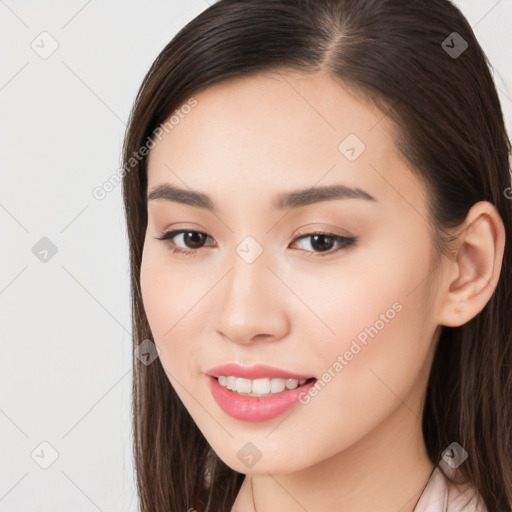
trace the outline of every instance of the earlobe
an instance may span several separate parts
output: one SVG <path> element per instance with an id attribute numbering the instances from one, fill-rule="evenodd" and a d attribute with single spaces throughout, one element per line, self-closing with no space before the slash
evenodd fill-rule
<path id="1" fill-rule="evenodd" d="M 464 229 L 460 232 L 457 242 L 457 249 L 454 257 L 445 264 L 449 267 L 442 284 L 446 289 L 439 316 L 439 323 L 446 326 L 455 327 L 465 324 L 477 315 L 485 306 L 491 297 L 499 279 L 503 257 L 505 241 L 505 232 L 503 222 L 499 214 L 491 203 L 486 201 L 481 201 L 473 205 L 466 216 Z"/>

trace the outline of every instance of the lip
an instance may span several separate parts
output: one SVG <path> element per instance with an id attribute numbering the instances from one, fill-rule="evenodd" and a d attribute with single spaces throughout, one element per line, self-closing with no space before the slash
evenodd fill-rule
<path id="1" fill-rule="evenodd" d="M 300 396 L 308 392 L 309 388 L 315 385 L 318 379 L 314 379 L 292 390 L 286 390 L 272 395 L 257 397 L 237 394 L 221 385 L 215 376 L 206 375 L 211 393 L 213 397 L 219 406 L 225 413 L 238 420 L 249 422 L 264 422 L 275 418 L 283 414 L 298 404 Z"/>
<path id="2" fill-rule="evenodd" d="M 205 372 L 209 376 L 213 377 L 226 376 L 231 376 L 245 378 L 253 380 L 260 378 L 277 378 L 288 379 L 305 380 L 315 377 L 311 375 L 301 375 L 278 368 L 261 364 L 250 366 L 244 366 L 234 363 L 227 364 L 211 368 Z"/>

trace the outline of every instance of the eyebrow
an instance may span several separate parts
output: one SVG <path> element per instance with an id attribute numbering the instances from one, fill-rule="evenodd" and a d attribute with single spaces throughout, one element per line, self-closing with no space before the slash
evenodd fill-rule
<path id="1" fill-rule="evenodd" d="M 340 184 L 320 187 L 312 187 L 285 193 L 281 193 L 274 198 L 273 205 L 274 209 L 279 209 L 296 208 L 324 201 L 346 199 L 362 199 L 370 201 L 377 201 L 373 196 L 363 190 L 356 187 L 355 188 Z M 207 195 L 203 193 L 189 189 L 184 189 L 168 184 L 160 184 L 152 189 L 147 196 L 147 200 L 163 199 L 209 210 L 216 213 L 216 208 L 211 198 Z"/>

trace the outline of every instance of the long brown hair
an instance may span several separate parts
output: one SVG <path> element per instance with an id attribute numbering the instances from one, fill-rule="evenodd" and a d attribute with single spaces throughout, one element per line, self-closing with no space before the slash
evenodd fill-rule
<path id="1" fill-rule="evenodd" d="M 186 25 L 162 50 L 145 76 L 132 110 L 123 148 L 123 193 L 130 249 L 133 337 L 134 349 L 144 340 L 152 337 L 143 306 L 139 283 L 142 252 L 146 227 L 147 159 L 139 151 L 158 135 L 158 128 L 181 106 L 203 88 L 228 78 L 268 71 L 294 70 L 309 74 L 322 68 L 378 105 L 396 123 L 396 145 L 428 189 L 433 241 L 440 252 L 446 250 L 447 228 L 460 226 L 472 204 L 483 200 L 492 202 L 505 224 L 506 238 L 501 274 L 492 296 L 482 311 L 462 327 L 443 327 L 431 370 L 423 416 L 423 433 L 428 455 L 437 464 L 445 448 L 456 440 L 470 455 L 458 470 L 481 494 L 490 512 L 511 510 L 512 498 L 512 197 L 509 166 L 510 146 L 489 64 L 471 28 L 459 10 L 446 0 L 219 0 Z M 211 449 L 170 384 L 159 359 L 148 366 L 133 357 L 133 405 L 134 455 L 141 512 L 187 511 L 190 507 L 202 512 L 230 511 L 244 476 L 225 465 Z"/>

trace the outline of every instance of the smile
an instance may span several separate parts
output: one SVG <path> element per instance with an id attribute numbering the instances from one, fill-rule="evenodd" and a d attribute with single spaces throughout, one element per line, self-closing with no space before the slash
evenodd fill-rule
<path id="1" fill-rule="evenodd" d="M 218 381 L 220 385 L 240 395 L 253 396 L 266 396 L 282 392 L 286 389 L 292 390 L 306 383 L 306 379 L 296 380 L 298 379 L 268 378 L 251 379 L 232 376 L 219 376 Z"/>
<path id="2" fill-rule="evenodd" d="M 235 385 L 237 389 L 239 380 L 242 389 L 248 389 L 251 384 L 251 394 L 243 394 L 227 388 L 228 381 L 232 386 L 234 377 L 226 376 L 225 386 L 219 382 L 224 379 L 206 375 L 208 386 L 215 401 L 223 412 L 240 421 L 253 422 L 264 422 L 280 416 L 300 403 L 299 399 L 304 394 L 317 382 L 316 378 L 307 379 L 301 386 L 298 380 L 288 379 L 274 379 L 264 378 L 255 380 L 236 378 Z M 252 391 L 256 385 L 256 390 L 263 390 L 264 385 L 266 390 L 272 386 L 272 380 L 276 389 L 282 388 L 284 382 L 284 390 L 263 394 L 254 394 Z M 290 390 L 286 385 L 295 386 Z"/>

